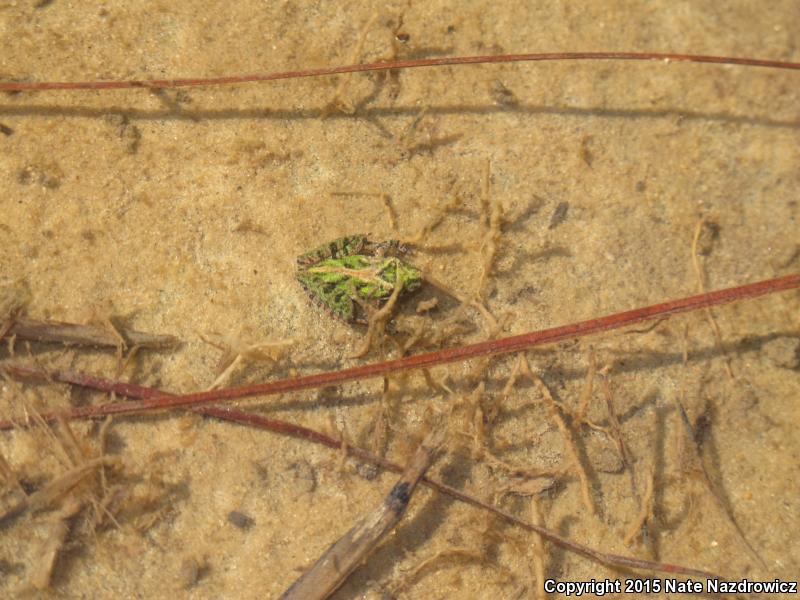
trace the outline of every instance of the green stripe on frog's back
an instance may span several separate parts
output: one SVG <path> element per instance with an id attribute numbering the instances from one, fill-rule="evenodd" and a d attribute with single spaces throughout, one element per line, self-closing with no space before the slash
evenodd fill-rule
<path id="1" fill-rule="evenodd" d="M 388 299 L 397 285 L 401 286 L 400 294 L 415 290 L 421 286 L 423 274 L 415 267 L 392 254 L 404 251 L 398 241 L 372 242 L 362 235 L 354 235 L 335 240 L 299 257 L 296 278 L 315 302 L 326 308 L 335 316 L 347 322 L 366 322 L 359 313 L 363 312 L 360 305 L 366 303 L 377 307 Z"/>

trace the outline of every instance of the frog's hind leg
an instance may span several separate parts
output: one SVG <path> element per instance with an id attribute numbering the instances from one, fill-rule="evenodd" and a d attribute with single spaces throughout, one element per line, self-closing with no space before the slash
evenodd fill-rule
<path id="1" fill-rule="evenodd" d="M 324 284 L 311 278 L 301 272 L 297 274 L 296 278 L 314 304 L 324 309 L 332 316 L 347 323 L 361 322 L 357 317 L 354 303 L 347 290 Z"/>
<path id="2" fill-rule="evenodd" d="M 329 300 L 324 303 L 324 306 L 336 317 L 348 323 L 359 322 L 363 322 L 357 317 L 355 303 L 349 291 L 340 287 L 334 290 L 329 296 Z"/>

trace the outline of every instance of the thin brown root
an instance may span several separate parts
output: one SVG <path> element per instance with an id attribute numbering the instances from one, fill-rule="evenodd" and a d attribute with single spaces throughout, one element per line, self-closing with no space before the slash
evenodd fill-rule
<path id="1" fill-rule="evenodd" d="M 698 222 L 695 228 L 691 249 L 692 255 L 692 261 L 697 280 L 697 288 L 699 293 L 705 293 L 705 273 L 701 266 L 698 253 L 698 243 L 706 221 L 701 218 Z M 724 358 L 725 369 L 730 379 L 734 381 L 735 377 L 732 368 L 730 358 L 724 348 L 722 341 L 721 331 L 711 308 L 706 308 L 704 311 L 706 315 L 713 332 L 717 348 Z"/>
<path id="2" fill-rule="evenodd" d="M 621 424 L 614 408 L 614 402 L 608 376 L 611 367 L 606 365 L 600 372 L 604 396 L 608 412 L 611 436 L 616 445 L 626 471 L 629 473 L 631 488 L 634 497 L 638 499 L 637 483 L 632 458 L 623 437 Z"/>
<path id="3" fill-rule="evenodd" d="M 114 486 L 104 488 L 104 494 L 99 500 L 93 499 L 94 517 L 92 523 L 92 531 L 95 532 L 104 527 L 107 518 L 117 529 L 121 529 L 121 525 L 117 519 L 115 514 L 126 495 L 126 491 L 124 485 L 112 485 Z M 105 474 L 104 468 L 100 473 Z"/>
<path id="4" fill-rule="evenodd" d="M 331 115 L 338 112 L 348 114 L 354 114 L 355 108 L 346 104 L 342 99 L 342 95 L 346 87 L 350 85 L 351 81 L 347 78 L 342 77 L 338 83 L 335 91 L 332 97 L 323 110 L 322 117 L 326 118 Z M 360 59 L 367 36 L 380 15 L 375 11 L 360 32 L 358 40 L 351 54 L 350 63 L 356 63 Z"/>
<path id="5" fill-rule="evenodd" d="M 24 396 L 20 395 L 26 415 L 26 422 L 33 422 L 38 426 L 35 431 L 45 439 L 47 443 L 45 447 L 49 447 L 58 460 L 66 467 L 72 467 L 77 465 L 71 458 L 67 449 L 61 441 L 57 433 L 43 417 L 41 414 Z M 56 418 L 56 422 L 63 420 L 62 418 Z"/>
<path id="6" fill-rule="evenodd" d="M 458 208 L 463 202 L 462 198 L 457 193 L 451 197 L 450 201 L 440 206 L 437 205 L 438 209 L 434 215 L 417 231 L 417 233 L 402 241 L 409 245 L 416 246 L 420 245 L 428 236 L 432 232 L 443 222 L 445 217 L 451 212 Z M 426 281 L 428 281 L 427 273 L 426 275 Z"/>
<path id="7" fill-rule="evenodd" d="M 0 509 L 0 523 L 4 523 L 18 517 L 27 512 L 34 513 L 49 509 L 61 499 L 67 495 L 97 469 L 104 465 L 112 466 L 120 464 L 117 458 L 102 457 L 88 460 L 81 465 L 66 471 L 29 496 L 20 488 L 2 497 L 2 505 Z"/>
<path id="8" fill-rule="evenodd" d="M 479 459 L 484 455 L 486 448 L 486 440 L 487 436 L 483 409 L 482 408 L 482 401 L 485 396 L 485 382 L 480 382 L 471 393 L 464 398 L 467 409 L 467 421 L 470 427 L 472 442 L 472 454 L 474 459 Z"/>
<path id="9" fill-rule="evenodd" d="M 545 555 L 544 542 L 540 536 L 534 535 L 531 543 L 532 555 L 531 559 L 532 563 L 532 578 L 531 589 L 535 591 L 537 600 L 544 600 L 546 596 L 544 589 L 545 575 L 544 559 Z M 536 495 L 532 495 L 530 502 L 530 514 L 531 522 L 540 527 L 544 527 L 544 523 L 538 499 Z"/>
<path id="10" fill-rule="evenodd" d="M 81 447 L 68 421 L 62 417 L 57 420 L 58 426 L 55 431 L 60 443 L 73 466 L 77 466 L 82 464 L 86 461 L 86 456 L 84 451 Z"/>
<path id="11" fill-rule="evenodd" d="M 487 415 L 487 419 L 490 423 L 494 422 L 502 407 L 502 404 L 507 401 L 518 379 L 520 370 L 520 361 L 514 361 L 511 372 L 500 393 L 497 400 L 492 405 Z"/>
<path id="12" fill-rule="evenodd" d="M 725 516 L 736 536 L 749 553 L 765 570 L 767 565 L 756 550 L 747 539 L 732 510 L 723 499 L 717 487 L 711 479 L 706 468 L 704 458 L 696 436 L 683 403 L 680 398 L 675 398 L 676 403 L 687 438 L 692 449 L 692 455 L 693 461 L 703 483 L 717 507 Z"/>
<path id="13" fill-rule="evenodd" d="M 2 454 L 0 454 L 0 469 L 5 485 L 0 490 L 0 525 L 9 519 L 14 518 L 23 512 L 27 506 L 27 494 L 21 484 L 13 469 Z"/>
<path id="14" fill-rule="evenodd" d="M 580 395 L 578 409 L 574 417 L 576 426 L 586 422 L 590 403 L 593 393 L 594 378 L 597 370 L 596 357 L 594 350 L 591 347 L 588 352 L 589 361 L 589 365 L 583 387 Z"/>
<path id="15" fill-rule="evenodd" d="M 103 315 L 100 320 L 101 323 L 115 341 L 115 349 L 117 360 L 117 372 L 121 374 L 123 367 L 123 357 L 128 346 L 126 341 L 119 329 L 107 315 Z"/>
<path id="16" fill-rule="evenodd" d="M 403 289 L 403 285 L 395 285 L 393 289 L 392 293 L 384 305 L 370 316 L 368 324 L 368 329 L 361 347 L 354 353 L 349 358 L 361 358 L 367 354 L 375 343 L 384 333 L 386 325 L 390 319 L 395 306 Z"/>
<path id="17" fill-rule="evenodd" d="M 396 583 L 390 587 L 390 595 L 395 596 L 411 587 L 424 576 L 426 571 L 430 571 L 442 563 L 449 563 L 458 567 L 470 562 L 480 564 L 486 562 L 486 556 L 481 552 L 472 548 L 456 547 L 452 547 L 437 552 L 433 555 L 423 560 L 412 568 L 410 572 L 405 575 Z"/>
<path id="18" fill-rule="evenodd" d="M 467 305 L 469 301 L 447 285 L 433 277 L 428 270 L 423 270 L 423 277 L 426 283 L 451 298 L 457 301 L 463 305 Z"/>
<path id="19" fill-rule="evenodd" d="M 484 303 L 475 299 L 470 302 L 469 305 L 477 309 L 481 315 L 487 322 L 487 337 L 492 338 L 496 338 L 500 333 L 502 329 L 503 323 L 500 322 L 493 316 Z"/>
<path id="20" fill-rule="evenodd" d="M 351 197 L 356 196 L 375 197 L 380 199 L 385 207 L 391 230 L 394 232 L 398 232 L 398 213 L 391 196 L 387 193 L 378 192 L 356 191 L 341 191 L 329 193 L 332 196 L 338 196 Z"/>
<path id="21" fill-rule="evenodd" d="M 515 481 L 495 488 L 496 496 L 501 497 L 505 495 L 514 495 L 524 497 L 532 497 L 537 496 L 554 488 L 556 484 L 556 480 L 566 474 L 562 471 L 558 472 L 553 471 L 547 472 L 542 472 L 519 470 L 511 471 L 511 475 L 517 478 L 524 478 L 524 481 Z"/>
<path id="22" fill-rule="evenodd" d="M 130 347 L 127 352 L 118 363 L 117 376 L 121 377 L 124 372 L 135 363 L 136 358 L 143 347 L 135 344 L 134 346 Z"/>
<path id="23" fill-rule="evenodd" d="M 655 471 L 651 469 L 646 485 L 645 492 L 640 504 L 640 510 L 636 518 L 630 526 L 624 537 L 624 542 L 627 546 L 631 545 L 637 536 L 642 535 L 646 532 L 647 524 L 652 515 L 654 500 L 654 493 Z"/>
<path id="24" fill-rule="evenodd" d="M 524 355 L 520 354 L 521 373 L 525 376 L 537 387 L 544 398 L 551 417 L 557 425 L 564 440 L 565 448 L 580 482 L 582 498 L 585 506 L 591 515 L 596 515 L 597 511 L 591 494 L 588 476 L 579 457 L 578 451 L 574 441 L 573 433 L 558 410 L 556 403 L 549 389 L 540 378 L 531 371 L 530 366 Z"/>
<path id="25" fill-rule="evenodd" d="M 432 391 L 443 394 L 452 395 L 455 393 L 447 384 L 445 379 L 436 380 L 428 369 L 423 369 L 422 373 L 426 383 Z"/>

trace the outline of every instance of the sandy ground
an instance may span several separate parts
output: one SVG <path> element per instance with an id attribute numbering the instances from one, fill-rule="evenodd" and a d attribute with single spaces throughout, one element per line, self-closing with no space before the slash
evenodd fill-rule
<path id="1" fill-rule="evenodd" d="M 490 164 L 489 206 L 502 207 L 502 225 L 485 304 L 511 335 L 687 295 L 698 289 L 690 249 L 696 224 L 705 219 L 698 255 L 710 290 L 798 271 L 798 190 L 800 182 L 800 74 L 708 65 L 603 62 L 460 67 L 176 91 L 53 92 L 0 95 L 0 278 L 4 289 L 27 289 L 29 316 L 83 322 L 113 319 L 127 327 L 176 335 L 184 343 L 173 353 L 141 353 L 120 377 L 171 391 L 200 390 L 212 384 L 221 352 L 201 339 L 216 334 L 236 345 L 293 338 L 294 346 L 279 363 L 254 364 L 235 374 L 231 385 L 364 363 L 350 356 L 364 333 L 332 319 L 310 303 L 293 278 L 293 257 L 329 239 L 363 230 L 378 238 L 412 239 L 428 222 L 444 217 L 416 246 L 412 261 L 464 297 L 479 290 L 485 247 L 485 171 Z M 641 508 L 612 439 L 584 425 L 572 432 L 589 482 L 590 514 L 560 433 L 535 387 L 523 381 L 503 395 L 514 358 L 432 371 L 454 394 L 434 393 L 419 374 L 393 382 L 388 400 L 379 381 L 240 403 L 244 407 L 331 433 L 404 462 L 428 410 L 451 414 L 451 441 L 431 472 L 450 483 L 530 519 L 534 497 L 544 524 L 573 539 L 612 552 L 708 569 L 733 578 L 798 580 L 800 505 L 797 357 L 800 297 L 794 292 L 717 309 L 725 352 L 719 352 L 704 314 L 681 316 L 640 333 L 620 332 L 528 353 L 533 368 L 566 407 L 577 407 L 592 351 L 608 376 L 642 497 L 650 479 L 654 487 L 646 540 L 622 541 Z M 375 4 L 326 2 L 142 2 L 74 3 L 55 0 L 0 3 L 0 78 L 34 81 L 209 76 L 345 64 L 354 60 L 568 50 L 654 50 L 800 60 L 800 5 L 796 2 L 689 2 L 396 2 Z M 53 574 L 52 592 L 26 591 L 54 531 L 51 512 L 6 522 L 0 534 L 0 595 L 78 598 L 270 598 L 278 596 L 319 553 L 385 496 L 397 476 L 370 471 L 306 442 L 188 415 L 117 419 L 110 427 L 108 451 L 124 465 L 107 476 L 120 490 L 115 521 L 91 533 L 89 507 L 76 517 Z M 513 598 L 534 596 L 534 538 L 468 507 L 422 489 L 403 524 L 340 591 L 336 598 Z M 402 308 L 396 329 L 421 325 L 429 334 L 411 352 L 487 339 L 490 322 L 475 309 L 464 312 L 462 329 L 451 328 L 457 305 L 429 287 Z M 0 436 L 0 451 L 31 491 L 64 470 L 51 439 L 18 431 Z M 5 384 L 0 413 L 16 414 L 22 398 L 39 408 L 106 400 L 60 387 Z M 114 354 L 33 344 L 30 351 L 40 363 L 115 376 Z M 563 581 L 630 577 L 548 545 L 542 559 L 546 575 Z M 694 425 L 715 500 L 693 457 L 676 405 L 680 399 Z M 76 423 L 74 432 L 86 452 L 98 452 L 98 426 Z M 597 380 L 589 417 L 607 426 L 605 399 Z M 425 316 L 414 315 L 415 303 L 436 296 L 440 305 Z M 555 479 L 519 475 L 562 470 Z M 394 230 L 383 196 L 397 213 Z M 31 362 L 20 344 L 16 361 Z"/>

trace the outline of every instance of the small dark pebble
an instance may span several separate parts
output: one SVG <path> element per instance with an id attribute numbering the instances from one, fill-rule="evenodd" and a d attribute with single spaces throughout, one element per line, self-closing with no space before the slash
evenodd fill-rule
<path id="1" fill-rule="evenodd" d="M 253 527 L 255 523 L 254 519 L 247 515 L 241 512 L 237 511 L 230 511 L 227 516 L 228 521 L 236 527 L 243 530 L 248 530 Z"/>
<path id="2" fill-rule="evenodd" d="M 13 134 L 14 130 L 10 127 L 2 123 L 0 123 L 0 133 L 5 134 L 3 135 L 9 136 Z"/>
<path id="3" fill-rule="evenodd" d="M 556 207 L 552 214 L 549 226 L 549 229 L 553 229 L 562 223 L 566 220 L 569 204 L 568 202 L 560 202 Z"/>

